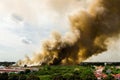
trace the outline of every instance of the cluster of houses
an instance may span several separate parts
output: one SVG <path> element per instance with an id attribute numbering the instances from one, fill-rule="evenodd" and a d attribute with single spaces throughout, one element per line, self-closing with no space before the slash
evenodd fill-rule
<path id="1" fill-rule="evenodd" d="M 97 68 L 96 66 L 96 71 L 94 73 L 98 80 L 102 80 L 102 78 L 106 78 L 107 76 L 107 75 L 103 73 L 104 67 L 102 66 L 98 66 Z"/>
<path id="2" fill-rule="evenodd" d="M 26 69 L 28 69 L 32 71 L 38 71 L 40 69 L 36 68 L 29 67 L 25 68 L 26 67 L 8 67 L 0 66 L 0 73 L 6 73 L 4 72 L 9 73 L 18 73 L 22 71 L 24 72 Z"/>
<path id="3" fill-rule="evenodd" d="M 88 63 L 88 62 L 81 63 L 80 65 L 84 65 L 85 66 L 85 65 L 97 65 L 95 66 L 95 70 L 94 73 L 98 80 L 101 80 L 108 77 L 108 75 L 104 73 L 103 72 L 104 69 L 104 70 L 106 65 L 113 65 L 114 64 L 115 66 L 118 66 L 118 67 L 115 67 L 120 69 L 120 63 L 117 62 L 117 63 L 95 63 L 96 62 Z M 26 67 L 25 65 L 24 67 L 19 66 L 19 67 L 9 66 L 10 67 L 0 66 L 0 73 L 5 73 L 6 72 L 6 73 L 18 73 L 22 71 L 25 72 L 26 69 L 29 69 L 30 71 L 38 71 L 40 69 L 35 67 Z M 120 74 L 112 74 L 113 77 L 118 80 L 120 80 Z M 107 70 L 107 73 L 110 73 L 112 71 L 109 69 Z M 102 65 L 100 66 L 100 65 Z M 118 65 L 119 65 L 119 66 Z"/>
<path id="4" fill-rule="evenodd" d="M 107 74 L 103 73 L 103 71 L 105 67 L 103 66 L 96 66 L 96 69 L 94 73 L 98 80 L 101 80 L 107 78 L 109 76 Z M 120 80 L 120 74 L 112 74 L 112 75 L 115 79 Z M 107 73 L 110 73 L 112 71 L 109 69 L 108 68 Z"/>

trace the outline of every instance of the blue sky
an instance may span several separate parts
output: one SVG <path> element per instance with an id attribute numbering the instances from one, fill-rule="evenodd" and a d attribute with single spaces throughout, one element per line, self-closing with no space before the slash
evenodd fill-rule
<path id="1" fill-rule="evenodd" d="M 16 61 L 20 59 L 23 59 L 25 55 L 32 56 L 33 53 L 42 51 L 40 50 L 43 41 L 49 37 L 52 31 L 57 31 L 61 33 L 62 35 L 69 30 L 70 25 L 69 20 L 69 16 L 74 13 L 81 9 L 85 9 L 90 1 L 91 0 L 0 0 L 0 61 Z M 112 58 L 116 60 L 118 60 L 119 56 L 120 56 L 118 53 L 120 49 L 119 45 L 120 43 L 119 39 L 117 42 L 117 43 L 112 42 L 114 46 L 109 46 L 110 50 L 102 54 L 95 56 L 94 56 L 87 61 L 91 60 L 92 61 L 101 59 L 104 60 L 103 57 L 106 57 L 106 61 L 111 59 Z M 117 53 L 117 58 L 112 52 L 112 51 L 116 51 L 113 53 Z"/>

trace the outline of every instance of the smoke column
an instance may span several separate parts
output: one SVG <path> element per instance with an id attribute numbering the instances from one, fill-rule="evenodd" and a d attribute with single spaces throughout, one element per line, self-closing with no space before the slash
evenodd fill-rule
<path id="1" fill-rule="evenodd" d="M 56 65 L 61 64 L 77 64 L 85 60 L 93 55 L 101 53 L 107 50 L 107 41 L 109 41 L 109 38 L 117 38 L 120 32 L 120 0 L 91 0 L 91 4 L 88 8 L 87 10 L 82 10 L 71 16 L 69 18 L 71 25 L 71 31 L 67 33 L 65 34 L 67 35 L 62 36 L 57 32 L 53 32 L 52 35 L 52 39 L 44 42 L 42 47 L 43 49 L 41 53 L 34 56 L 33 57 L 31 60 L 27 57 L 27 59 L 25 59 L 29 61 L 21 61 L 21 63 L 26 62 L 27 62 L 26 64 L 30 63 L 34 64 L 35 63 L 50 64 Z"/>

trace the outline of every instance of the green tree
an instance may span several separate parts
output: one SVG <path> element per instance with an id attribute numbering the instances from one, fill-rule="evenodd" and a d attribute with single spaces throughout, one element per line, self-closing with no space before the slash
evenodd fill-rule
<path id="1" fill-rule="evenodd" d="M 19 76 L 17 74 L 14 74 L 10 75 L 8 80 L 19 80 Z"/>
<path id="2" fill-rule="evenodd" d="M 64 80 L 74 80 L 74 77 L 72 73 L 67 73 L 63 75 Z"/>
<path id="3" fill-rule="evenodd" d="M 112 75 L 108 75 L 105 79 L 102 80 L 116 80 Z"/>
<path id="4" fill-rule="evenodd" d="M 25 73 L 24 71 L 20 71 L 19 74 L 20 75 L 26 74 Z"/>
<path id="5" fill-rule="evenodd" d="M 1 74 L 0 75 L 0 80 L 8 80 L 8 73 L 3 73 Z"/>
<path id="6" fill-rule="evenodd" d="M 30 75 L 26 80 L 40 80 L 40 78 L 39 77 L 34 75 Z"/>
<path id="7" fill-rule="evenodd" d="M 61 75 L 58 75 L 54 76 L 53 80 L 63 80 L 63 76 Z"/>
<path id="8" fill-rule="evenodd" d="M 30 69 L 26 69 L 25 72 L 25 74 L 28 74 L 32 71 Z"/>
<path id="9" fill-rule="evenodd" d="M 87 67 L 83 68 L 75 72 L 74 71 L 75 79 L 80 80 L 97 80 L 97 79 L 94 74 L 92 69 L 90 68 L 92 67 Z"/>
<path id="10" fill-rule="evenodd" d="M 19 78 L 19 80 L 26 80 L 27 79 L 25 75 L 20 75 Z"/>

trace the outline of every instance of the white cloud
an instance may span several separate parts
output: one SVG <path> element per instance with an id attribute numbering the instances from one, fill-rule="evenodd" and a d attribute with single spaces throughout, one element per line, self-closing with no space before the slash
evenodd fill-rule
<path id="1" fill-rule="evenodd" d="M 26 38 L 27 37 L 22 37 L 21 40 L 24 44 L 31 44 L 33 42 L 31 40 Z"/>

